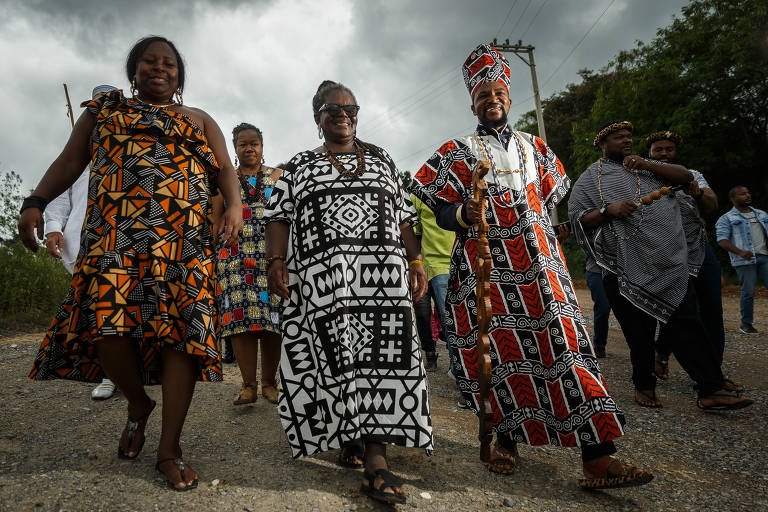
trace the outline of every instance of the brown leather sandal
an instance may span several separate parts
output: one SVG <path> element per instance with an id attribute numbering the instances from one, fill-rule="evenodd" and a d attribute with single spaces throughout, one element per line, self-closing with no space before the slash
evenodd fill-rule
<path id="1" fill-rule="evenodd" d="M 238 396 L 234 399 L 233 404 L 236 405 L 241 405 L 253 403 L 257 401 L 258 397 L 258 392 L 257 385 L 253 383 L 243 383 L 242 388 Z"/>
<path id="2" fill-rule="evenodd" d="M 262 383 L 262 396 L 269 402 L 273 404 L 277 404 L 279 396 L 279 392 L 275 384 L 268 384 Z"/>
<path id="3" fill-rule="evenodd" d="M 579 485 L 582 489 L 591 490 L 628 487 L 644 485 L 653 480 L 654 475 L 648 471 L 640 469 L 632 465 L 609 456 L 599 457 L 595 464 L 590 464 L 590 470 L 588 471 L 585 463 L 584 474 L 584 478 L 579 479 Z"/>
<path id="4" fill-rule="evenodd" d="M 488 470 L 495 473 L 507 475 L 512 474 L 517 470 L 517 460 L 519 453 L 516 445 L 512 453 L 500 445 L 496 440 L 492 446 L 491 457 L 491 461 L 486 463 L 485 464 Z"/>

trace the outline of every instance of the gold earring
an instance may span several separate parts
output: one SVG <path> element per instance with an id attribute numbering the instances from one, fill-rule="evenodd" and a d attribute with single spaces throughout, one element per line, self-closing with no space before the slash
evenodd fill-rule
<path id="1" fill-rule="evenodd" d="M 179 89 L 178 87 L 174 94 L 176 98 L 176 100 L 179 105 L 183 105 L 183 101 L 182 94 L 180 87 Z"/>
<path id="2" fill-rule="evenodd" d="M 134 76 L 131 82 L 131 87 L 130 89 L 133 97 L 135 98 L 136 96 L 137 91 L 136 84 L 136 80 L 135 76 Z"/>

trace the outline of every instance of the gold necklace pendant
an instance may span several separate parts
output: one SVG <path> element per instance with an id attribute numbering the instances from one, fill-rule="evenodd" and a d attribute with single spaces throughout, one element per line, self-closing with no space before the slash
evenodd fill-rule
<path id="1" fill-rule="evenodd" d="M 166 104 L 154 104 L 141 99 L 140 97 L 136 96 L 134 96 L 134 100 L 135 100 L 145 105 L 160 109 L 163 108 L 167 108 L 179 105 L 175 102 L 173 102 Z"/>

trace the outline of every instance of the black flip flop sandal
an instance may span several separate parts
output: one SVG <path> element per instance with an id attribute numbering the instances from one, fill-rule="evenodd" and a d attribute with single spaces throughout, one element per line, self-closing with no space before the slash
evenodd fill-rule
<path id="1" fill-rule="evenodd" d="M 155 469 L 162 474 L 166 474 L 160 469 L 160 465 L 168 461 L 173 461 L 179 471 L 183 481 L 185 481 L 185 464 L 181 458 L 166 458 L 158 461 L 155 466 Z M 199 480 L 196 479 L 185 487 L 181 488 L 176 487 L 166 475 L 166 483 L 168 488 L 178 492 L 183 492 L 194 489 L 198 487 Z"/>
<path id="2" fill-rule="evenodd" d="M 402 481 L 386 469 L 378 469 L 371 473 L 366 470 L 363 474 L 367 482 L 367 486 L 364 482 L 361 486 L 361 492 L 367 496 L 377 501 L 389 504 L 406 504 L 406 499 L 405 495 L 383 492 L 382 489 L 398 487 L 402 487 Z M 383 482 L 378 489 L 374 487 L 374 482 L 377 477 L 381 477 Z"/>
<path id="3" fill-rule="evenodd" d="M 339 450 L 338 457 L 338 464 L 343 467 L 357 469 L 363 467 L 363 462 L 354 463 L 349 461 L 352 457 L 356 457 L 362 461 L 364 457 L 364 447 L 361 438 L 353 441 L 347 442 L 342 444 L 342 448 Z"/>
<path id="4" fill-rule="evenodd" d="M 137 432 L 139 423 L 143 422 L 145 423 L 144 427 L 146 428 L 146 423 L 150 415 L 153 411 L 156 405 L 155 401 L 151 399 L 151 406 L 148 412 L 136 420 L 132 420 L 129 418 L 124 429 L 127 430 L 127 437 L 129 446 L 133 444 L 133 441 Z M 147 437 L 145 436 L 137 450 L 136 455 L 132 457 L 128 456 L 126 452 L 123 451 L 122 447 L 118 444 L 118 458 L 125 460 L 133 460 L 137 458 L 141 452 Z"/>

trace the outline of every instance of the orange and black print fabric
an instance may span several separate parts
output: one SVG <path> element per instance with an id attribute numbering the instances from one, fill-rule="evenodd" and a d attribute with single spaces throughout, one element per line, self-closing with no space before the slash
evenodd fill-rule
<path id="1" fill-rule="evenodd" d="M 142 367 L 145 384 L 159 384 L 161 348 L 170 348 L 195 356 L 199 369 L 198 380 L 217 381 L 222 379 L 216 316 L 214 254 L 211 235 L 211 184 L 219 168 L 200 127 L 190 118 L 172 110 L 156 108 L 126 97 L 118 90 L 83 104 L 97 118 L 90 146 L 92 157 L 87 210 L 80 249 L 69 293 L 57 313 L 40 347 L 30 378 L 42 380 L 58 378 L 96 382 L 104 376 L 96 356 L 95 344 L 106 337 L 120 336 L 134 339 Z"/>

